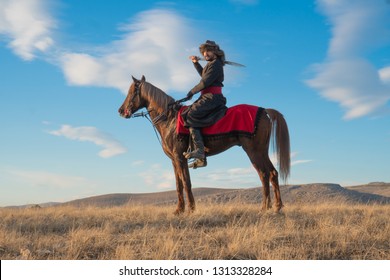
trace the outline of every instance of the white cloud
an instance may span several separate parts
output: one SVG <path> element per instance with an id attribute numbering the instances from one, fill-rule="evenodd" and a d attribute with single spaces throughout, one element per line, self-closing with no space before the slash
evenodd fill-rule
<path id="1" fill-rule="evenodd" d="M 99 156 L 103 158 L 107 158 L 121 154 L 127 152 L 127 149 L 118 141 L 108 134 L 100 131 L 96 128 L 87 126 L 81 127 L 73 127 L 69 125 L 64 125 L 58 130 L 48 132 L 53 135 L 59 136 L 63 136 L 69 139 L 74 140 L 91 142 L 95 144 L 104 148 L 103 150 L 99 152 Z"/>
<path id="2" fill-rule="evenodd" d="M 387 67 L 380 69 L 379 72 L 380 79 L 385 83 L 389 85 L 390 85 L 390 67 Z"/>
<path id="3" fill-rule="evenodd" d="M 296 161 L 292 161 L 291 164 L 293 166 L 306 163 L 312 162 L 312 160 L 294 160 Z"/>
<path id="4" fill-rule="evenodd" d="M 145 164 L 145 161 L 143 160 L 138 160 L 131 163 L 132 168 L 133 167 L 141 166 Z"/>
<path id="5" fill-rule="evenodd" d="M 173 90 L 184 91 L 188 89 L 196 78 L 195 73 L 188 63 L 189 47 L 193 45 L 195 32 L 192 28 L 190 22 L 176 13 L 169 10 L 156 9 L 140 13 L 131 23 L 123 25 L 121 29 L 124 33 L 121 39 L 99 48 L 99 54 L 87 53 L 79 53 L 71 51 L 63 55 L 59 61 L 69 85 L 84 85 L 114 87 L 125 93 L 128 89 L 131 75 L 138 77 L 145 75 L 148 80 L 164 90 Z"/>
<path id="6" fill-rule="evenodd" d="M 208 172 L 207 169 L 201 171 L 205 173 L 200 176 L 193 177 L 193 186 L 200 187 L 213 187 L 232 188 L 253 187 L 261 184 L 259 177 L 255 169 L 252 165 L 245 167 L 232 168 L 226 169 L 218 169 Z M 291 164 L 293 166 L 312 162 L 312 160 L 300 159 L 296 159 L 298 155 L 297 151 L 290 154 L 292 159 Z M 270 159 L 272 162 L 276 169 L 278 169 L 278 163 L 277 158 L 275 153 L 270 154 Z"/>
<path id="7" fill-rule="evenodd" d="M 297 157 L 299 153 L 297 152 L 293 152 L 290 154 L 291 162 L 291 166 L 294 166 L 300 164 L 308 163 L 313 161 L 314 160 L 303 159 L 299 159 L 301 160 L 293 159 Z M 273 153 L 270 155 L 270 159 L 274 166 L 277 168 L 278 165 L 278 161 L 276 153 Z"/>
<path id="8" fill-rule="evenodd" d="M 197 175 L 192 177 L 192 187 L 201 188 L 199 187 L 233 188 L 253 187 L 261 185 L 261 182 L 255 168 L 251 165 L 244 167 L 237 167 L 226 169 L 217 169 L 210 171 L 207 168 L 197 171 Z M 171 169 L 166 169 L 159 164 L 153 164 L 145 171 L 140 173 L 139 175 L 147 186 L 152 186 L 162 190 L 172 189 L 175 188 L 175 180 L 174 171 Z M 292 166 L 312 162 L 312 160 L 298 159 L 300 160 L 293 160 L 291 163 Z M 277 169 L 277 162 L 275 154 L 271 154 L 270 158 Z M 295 152 L 291 154 L 291 158 L 296 158 L 299 153 Z"/>
<path id="9" fill-rule="evenodd" d="M 50 15 L 48 9 L 48 1 L 36 0 L 1 0 L 0 5 L 0 35 L 3 35 L 10 41 L 8 46 L 20 57 L 25 60 L 33 60 L 37 51 L 44 52 L 48 50 L 54 43 L 52 35 L 52 31 L 56 23 Z"/>
<path id="10" fill-rule="evenodd" d="M 223 169 L 219 169 L 210 173 L 206 174 L 205 178 L 207 178 L 207 181 L 214 182 L 232 182 L 246 181 L 246 180 L 248 176 L 250 177 L 257 176 L 255 169 L 251 166 L 249 166 L 245 168 L 237 168 Z"/>
<path id="11" fill-rule="evenodd" d="M 121 39 L 99 46 L 84 47 L 82 52 L 72 49 L 64 51 L 64 46 L 54 45 L 54 28 L 56 28 L 56 22 L 50 14 L 48 0 L 1 0 L 0 5 L 0 36 L 3 35 L 9 43 L 9 47 L 24 60 L 33 60 L 39 51 L 45 53 L 45 59 L 49 62 L 58 65 L 62 70 L 69 85 L 86 86 L 113 87 L 126 94 L 131 80 L 131 75 L 138 77 L 145 75 L 147 80 L 164 90 L 187 91 L 198 78 L 187 57 L 192 54 L 194 45 L 200 42 L 198 37 L 202 32 L 197 31 L 193 28 L 196 24 L 172 10 L 164 9 L 155 9 L 139 13 L 132 21 L 121 26 L 122 35 Z"/>
<path id="12" fill-rule="evenodd" d="M 364 56 L 368 52 L 384 46 L 390 42 L 389 16 L 390 6 L 381 0 L 373 0 L 369 1 L 363 0 L 350 1 L 346 0 L 335 1 L 331 0 L 318 0 L 319 8 L 328 18 L 332 26 L 332 37 L 329 44 L 327 61 L 314 67 L 317 73 L 316 77 L 306 82 L 308 85 L 318 90 L 325 99 L 339 103 L 346 111 L 344 119 L 352 119 L 380 112 L 387 104 L 390 99 L 389 75 L 388 68 L 378 69 Z"/>
<path id="13" fill-rule="evenodd" d="M 91 186 L 96 185 L 83 177 L 75 176 L 70 176 L 49 172 L 45 171 L 27 170 L 9 170 L 8 173 L 17 179 L 28 183 L 33 186 L 43 187 L 60 188 L 67 189 L 65 188 L 82 187 Z"/>
<path id="14" fill-rule="evenodd" d="M 246 167 L 237 167 L 226 169 L 218 169 L 210 171 L 207 169 L 196 171 L 201 172 L 192 178 L 192 186 L 197 188 L 201 187 L 222 188 L 232 188 L 253 187 L 261 184 L 260 180 L 257 173 L 255 169 L 251 165 Z"/>
<path id="15" fill-rule="evenodd" d="M 250 187 L 262 184 L 261 183 L 255 169 L 251 166 L 242 168 L 220 169 L 209 171 L 205 169 L 191 178 L 192 182 L 192 187 L 200 188 L 201 187 L 233 187 L 237 188 L 242 187 Z M 139 175 L 147 186 L 151 186 L 156 188 L 159 190 L 168 190 L 176 188 L 174 169 L 167 169 L 159 164 L 153 164 L 145 171 L 140 173 Z"/>
<path id="16" fill-rule="evenodd" d="M 176 187 L 175 180 L 174 171 L 171 169 L 168 170 L 163 168 L 160 164 L 154 164 L 150 166 L 150 168 L 146 171 L 139 174 L 139 175 L 144 181 L 147 186 L 150 186 L 155 187 L 160 190 L 163 190 L 172 189 Z"/>

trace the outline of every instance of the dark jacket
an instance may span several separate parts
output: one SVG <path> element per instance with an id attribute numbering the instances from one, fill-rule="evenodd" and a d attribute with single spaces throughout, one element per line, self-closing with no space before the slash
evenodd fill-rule
<path id="1" fill-rule="evenodd" d="M 203 68 L 198 62 L 194 63 L 194 65 L 201 78 L 200 82 L 194 87 L 192 88 L 190 92 L 194 94 L 198 93 L 199 92 L 208 87 L 213 86 L 223 87 L 224 76 L 223 65 L 222 61 L 218 58 L 214 60 L 207 63 L 207 65 Z"/>
<path id="2" fill-rule="evenodd" d="M 207 93 L 207 89 L 194 103 L 182 112 L 185 127 L 190 127 L 199 128 L 211 126 L 225 115 L 227 109 L 226 104 L 226 98 L 221 94 L 217 94 Z M 208 62 L 204 68 L 198 63 L 194 63 L 195 68 L 201 76 L 201 81 L 189 92 L 195 94 L 211 86 L 223 87 L 224 74 L 222 61 L 218 58 L 213 61 Z"/>

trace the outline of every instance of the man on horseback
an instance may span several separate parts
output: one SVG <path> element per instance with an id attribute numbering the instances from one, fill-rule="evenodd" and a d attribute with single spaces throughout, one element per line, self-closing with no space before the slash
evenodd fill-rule
<path id="1" fill-rule="evenodd" d="M 207 164 L 203 140 L 201 132 L 201 128 L 211 126 L 225 115 L 227 109 L 226 104 L 226 98 L 223 96 L 222 91 L 224 76 L 225 55 L 223 50 L 213 41 L 207 40 L 205 43 L 200 45 L 199 49 L 205 60 L 208 62 L 204 68 L 199 64 L 200 57 L 194 56 L 190 56 L 195 68 L 201 77 L 201 81 L 188 92 L 187 96 L 190 100 L 197 92 L 201 92 L 200 96 L 193 104 L 183 111 L 182 115 L 185 127 L 189 128 L 191 139 L 194 147 L 193 151 L 184 152 L 184 156 L 188 159 L 196 159 L 189 166 L 190 168 L 205 167 Z"/>

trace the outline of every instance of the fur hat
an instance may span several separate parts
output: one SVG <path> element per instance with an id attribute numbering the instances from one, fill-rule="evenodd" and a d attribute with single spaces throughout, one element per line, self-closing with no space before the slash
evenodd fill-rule
<path id="1" fill-rule="evenodd" d="M 216 41 L 206 40 L 206 42 L 200 45 L 199 50 L 202 55 L 204 52 L 205 51 L 210 51 L 214 52 L 214 54 L 222 60 L 223 64 L 225 64 L 225 55 L 224 51 L 220 49 L 219 45 L 214 42 Z"/>

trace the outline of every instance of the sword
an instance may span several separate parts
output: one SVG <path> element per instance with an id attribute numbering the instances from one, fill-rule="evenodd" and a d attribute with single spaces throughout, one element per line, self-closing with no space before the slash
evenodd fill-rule
<path id="1" fill-rule="evenodd" d="M 242 67 L 246 67 L 245 65 L 238 63 L 229 61 L 225 61 L 225 64 L 232 65 L 230 66 Z M 203 58 L 197 57 L 198 60 L 203 61 L 207 61 Z"/>

